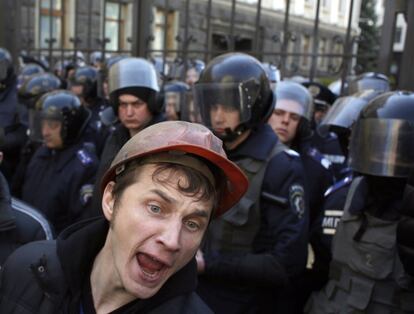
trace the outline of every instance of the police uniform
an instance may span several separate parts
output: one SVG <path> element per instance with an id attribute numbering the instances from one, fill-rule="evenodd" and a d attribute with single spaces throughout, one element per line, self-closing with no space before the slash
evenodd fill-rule
<path id="1" fill-rule="evenodd" d="M 200 278 L 198 293 L 216 313 L 274 313 L 277 305 L 277 293 L 283 289 L 290 277 L 295 276 L 303 270 L 306 265 L 308 213 L 304 193 L 304 181 L 302 164 L 297 153 L 283 148 L 278 148 L 278 139 L 268 124 L 254 128 L 247 139 L 234 150 L 228 152 L 229 158 L 240 166 L 249 177 L 250 188 L 241 201 L 219 220 L 212 221 L 202 248 L 205 260 L 205 272 Z M 262 183 L 255 177 L 263 170 Z"/>
<path id="2" fill-rule="evenodd" d="M 4 142 L 0 145 L 0 149 L 4 154 L 4 159 L 0 167 L 1 170 L 8 181 L 10 182 L 18 163 L 20 151 L 26 140 L 26 127 L 20 122 L 17 104 L 17 93 L 16 88 L 13 83 L 0 93 L 0 128 L 2 128 L 4 132 Z"/>
<path id="3" fill-rule="evenodd" d="M 43 146 L 37 150 L 30 163 L 26 173 L 22 193 L 22 199 L 42 211 L 50 221 L 55 228 L 57 233 L 67 226 L 81 219 L 85 213 L 84 210 L 91 198 L 93 189 L 93 185 L 98 164 L 96 156 L 85 148 L 82 143 L 78 143 L 61 150 L 53 150 Z"/>
<path id="4" fill-rule="evenodd" d="M 338 225 L 333 244 L 333 254 L 330 269 L 329 281 L 321 292 L 312 295 L 308 305 L 307 313 L 368 313 L 414 313 L 414 285 L 413 278 L 406 273 L 396 251 L 396 229 L 398 220 L 387 219 L 372 214 L 378 204 L 370 204 L 370 196 L 365 177 L 357 177 L 351 185 L 348 193 L 342 218 Z M 389 211 L 394 211 L 398 204 L 398 199 L 391 203 Z"/>

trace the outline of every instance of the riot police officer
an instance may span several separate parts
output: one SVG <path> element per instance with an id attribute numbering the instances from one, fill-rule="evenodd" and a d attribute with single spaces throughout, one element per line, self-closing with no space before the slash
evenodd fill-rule
<path id="1" fill-rule="evenodd" d="M 86 214 L 85 209 L 91 199 L 94 180 L 98 165 L 98 161 L 96 157 L 81 140 L 82 134 L 86 127 L 90 118 L 89 110 L 82 106 L 77 96 L 68 91 L 58 90 L 44 94 L 36 104 L 36 110 L 32 112 L 30 131 L 30 137 L 41 137 L 44 143 L 42 147 L 38 148 L 31 160 L 27 169 L 22 190 L 22 199 L 40 209 L 50 221 L 58 233 L 67 226 L 81 219 Z"/>
<path id="2" fill-rule="evenodd" d="M 342 216 L 346 198 L 350 186 L 353 180 L 353 171 L 348 167 L 341 173 L 341 179 L 336 182 L 325 191 L 324 195 L 323 208 L 320 213 L 320 217 L 316 218 L 315 227 L 312 234 L 312 246 L 314 254 L 314 261 L 311 269 L 307 274 L 309 281 L 313 284 L 309 286 L 309 290 L 305 297 L 308 297 L 312 291 L 320 290 L 327 283 L 329 272 L 329 264 L 331 260 L 331 255 L 332 240 L 335 234 L 337 226 Z M 318 128 L 320 133 L 324 134 L 330 132 L 334 132 L 337 136 L 341 145 L 342 151 L 344 156 L 348 156 L 348 149 L 350 136 L 352 127 L 357 119 L 360 112 L 370 101 L 381 94 L 381 92 L 370 90 L 355 93 L 351 96 L 342 97 L 337 100 Z"/>
<path id="3" fill-rule="evenodd" d="M 181 120 L 181 113 L 187 109 L 183 108 L 187 105 L 188 97 L 190 91 L 190 87 L 186 83 L 178 81 L 171 81 L 164 85 L 163 91 L 164 95 L 165 108 L 166 120 Z"/>
<path id="4" fill-rule="evenodd" d="M 273 109 L 274 96 L 270 87 L 265 71 L 259 61 L 249 55 L 238 53 L 229 53 L 217 57 L 210 62 L 203 71 L 199 81 L 194 86 L 194 103 L 199 109 L 203 123 L 212 129 L 215 134 L 223 140 L 224 147 L 230 159 L 238 164 L 248 176 L 250 188 L 239 203 L 221 218 L 211 222 L 202 250 L 198 255 L 199 279 L 198 293 L 216 313 L 273 313 L 277 309 L 275 299 L 290 278 L 301 272 L 305 268 L 306 257 L 308 214 L 305 200 L 303 168 L 298 155 L 282 145 L 275 134 L 265 122 Z"/>
<path id="5" fill-rule="evenodd" d="M 48 92 L 59 89 L 61 86 L 61 82 L 58 77 L 50 73 L 40 73 L 30 76 L 18 90 L 18 95 L 19 103 L 23 108 L 24 112 L 20 115 L 25 124 L 29 125 L 29 112 L 35 110 L 35 105 L 42 95 Z M 42 142 L 40 141 L 41 137 L 29 137 L 22 148 L 19 161 L 12 179 L 11 189 L 13 196 L 21 197 L 21 191 L 27 167 L 31 159 L 37 148 L 41 146 Z"/>
<path id="6" fill-rule="evenodd" d="M 101 120 L 101 113 L 109 106 L 106 100 L 98 96 L 97 89 L 98 91 L 98 78 L 99 74 L 97 69 L 91 66 L 84 66 L 76 68 L 73 74 L 69 79 L 69 89 L 79 97 L 83 105 L 87 107 L 91 111 L 92 115 L 85 135 L 88 141 L 90 141 L 95 147 L 97 156 L 100 156 L 104 147 L 106 139 L 109 135 L 110 129 L 103 124 Z"/>
<path id="7" fill-rule="evenodd" d="M 5 139 L 0 146 L 0 151 L 4 153 L 4 158 L 0 168 L 9 183 L 10 183 L 13 174 L 18 163 L 20 151 L 26 140 L 26 127 L 21 122 L 19 116 L 16 85 L 16 76 L 11 55 L 6 49 L 0 48 L 0 129 L 5 135 Z"/>
<path id="8" fill-rule="evenodd" d="M 35 74 L 40 74 L 45 72 L 44 68 L 38 64 L 34 63 L 26 63 L 20 70 L 17 79 L 17 88 L 19 89 L 29 77 Z"/>
<path id="9" fill-rule="evenodd" d="M 156 99 L 159 88 L 157 81 L 157 77 L 154 66 L 147 60 L 140 58 L 125 58 L 120 60 L 110 67 L 108 78 L 110 103 L 119 121 L 114 130 L 108 137 L 103 150 L 97 176 L 95 193 L 93 197 L 92 209 L 95 215 L 101 215 L 101 207 L 100 203 L 101 197 L 98 186 L 101 178 L 110 165 L 113 159 L 121 147 L 134 135 L 143 129 L 148 126 L 165 120 L 163 113 L 163 104 L 159 104 Z"/>
<path id="10" fill-rule="evenodd" d="M 270 83 L 271 89 L 274 90 L 276 86 L 277 83 L 281 81 L 281 75 L 280 71 L 277 67 L 277 66 L 271 63 L 266 63 L 268 62 L 262 63 L 262 64 L 265 70 Z"/>
<path id="11" fill-rule="evenodd" d="M 319 217 L 322 210 L 324 198 L 324 193 L 328 187 L 332 185 L 334 181 L 334 177 L 330 162 L 323 155 L 313 141 L 315 136 L 311 128 L 311 123 L 313 111 L 313 100 L 311 95 L 305 87 L 298 83 L 290 81 L 282 81 L 277 84 L 275 91 L 277 101 L 274 107 L 273 113 L 268 122 L 284 144 L 297 151 L 300 155 L 304 166 L 306 177 L 306 186 L 305 190 L 309 196 L 310 222 L 309 229 L 309 240 L 313 247 L 313 241 L 315 229 L 319 226 L 317 218 Z M 291 314 L 295 312 L 292 307 L 297 306 L 297 311 L 300 312 L 308 293 L 306 290 L 308 285 L 313 284 L 306 280 L 308 270 L 293 281 L 292 289 L 286 293 L 285 299 L 292 299 Z M 312 261 L 310 259 L 308 267 L 311 267 Z"/>
<path id="12" fill-rule="evenodd" d="M 386 93 L 373 99 L 362 111 L 352 130 L 349 155 L 349 163 L 356 176 L 349 189 L 343 210 L 343 215 L 336 229 L 332 250 L 332 258 L 328 284 L 318 293 L 313 294 L 309 302 L 307 312 L 312 313 L 358 312 L 363 313 L 414 313 L 414 286 L 412 278 L 407 273 L 397 253 L 396 230 L 401 217 L 403 193 L 409 173 L 413 170 L 414 160 L 413 148 L 411 144 L 414 140 L 414 93 L 397 91 Z"/>

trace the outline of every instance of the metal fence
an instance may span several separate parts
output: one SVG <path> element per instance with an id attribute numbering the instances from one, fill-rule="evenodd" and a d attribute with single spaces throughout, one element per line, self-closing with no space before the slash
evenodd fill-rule
<path id="1" fill-rule="evenodd" d="M 62 38 L 58 43 L 56 25 L 52 17 L 63 13 L 58 11 L 59 0 L 17 0 L 3 2 L 3 12 L 7 4 L 16 11 L 14 15 L 16 21 L 22 21 L 13 29 L 16 50 L 47 59 L 51 67 L 57 62 L 66 58 L 76 59 L 79 51 L 87 58 L 93 51 L 100 50 L 104 56 L 110 54 L 126 54 L 148 58 L 157 59 L 160 65 L 160 70 L 167 78 L 173 65 L 179 64 L 186 69 L 194 59 L 200 59 L 206 63 L 216 55 L 229 51 L 242 51 L 253 55 L 262 61 L 267 61 L 276 65 L 284 77 L 300 74 L 312 81 L 321 77 L 346 80 L 348 75 L 364 70 L 364 62 L 358 64 L 356 52 L 359 36 L 352 28 L 352 17 L 360 2 L 356 0 L 350 0 L 346 13 L 348 22 L 346 29 L 331 38 L 332 42 L 340 47 L 339 52 L 325 51 L 321 52 L 319 48 L 321 36 L 320 20 L 321 0 L 314 0 L 316 8 L 312 24 L 307 27 L 312 44 L 310 50 L 305 52 L 298 48 L 297 42 L 302 30 L 295 30 L 291 15 L 291 1 L 287 0 L 284 12 L 277 13 L 283 17 L 273 28 L 264 22 L 268 17 L 269 9 L 263 5 L 262 0 L 252 1 L 248 5 L 245 1 L 181 0 L 162 0 L 158 1 L 140 0 L 60 0 L 72 3 L 74 8 L 74 31 L 69 39 L 71 47 L 67 47 Z M 131 11 L 129 24 L 131 28 L 130 35 L 125 41 L 131 45 L 126 49 L 109 50 L 107 46 L 114 39 L 107 36 L 106 10 L 108 3 L 129 4 Z M 46 37 L 42 32 L 45 25 L 35 25 L 39 20 L 40 9 L 48 11 L 50 18 Z M 172 11 L 180 16 L 176 35 L 171 39 L 169 19 Z M 239 22 L 244 16 L 251 21 L 249 30 L 251 38 L 246 40 Z M 157 32 L 155 26 L 154 8 L 162 8 L 163 21 L 157 24 Z M 217 19 L 221 22 L 219 34 L 214 33 L 213 24 Z M 299 64 L 304 57 L 310 59 L 309 66 L 305 69 Z M 326 64 L 324 71 L 318 68 L 319 62 L 324 59 Z M 199 15 L 199 21 L 194 21 L 195 11 L 204 13 Z M 362 57 L 368 59 L 377 57 L 372 54 Z M 156 40 L 161 47 L 153 47 Z M 45 41 L 39 46 L 39 38 Z M 60 25 L 59 32 L 65 26 Z M 250 14 L 245 13 L 247 7 Z M 290 46 L 297 47 L 289 50 Z"/>

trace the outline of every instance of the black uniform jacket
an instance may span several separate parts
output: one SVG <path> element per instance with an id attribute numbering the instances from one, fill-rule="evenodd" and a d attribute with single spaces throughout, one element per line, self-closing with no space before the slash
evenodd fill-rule
<path id="1" fill-rule="evenodd" d="M 65 313 L 81 313 L 82 290 L 85 282 L 89 279 L 90 271 L 96 256 L 104 244 L 108 230 L 108 224 L 104 218 L 95 218 L 80 222 L 68 228 L 54 241 L 40 241 L 31 243 L 16 250 L 8 259 L 1 273 L 0 298 L 0 313 L 5 314 L 17 313 L 21 314 L 36 313 L 48 314 Z M 112 313 L 212 313 L 209 309 L 193 291 L 196 287 L 197 275 L 195 259 L 194 259 L 168 280 L 156 295 L 148 299 L 134 301 L 118 309 Z M 84 310 L 85 314 L 91 313 Z"/>

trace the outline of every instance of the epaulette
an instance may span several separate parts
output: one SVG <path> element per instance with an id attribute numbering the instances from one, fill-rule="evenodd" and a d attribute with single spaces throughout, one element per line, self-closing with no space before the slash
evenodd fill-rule
<path id="1" fill-rule="evenodd" d="M 300 157 L 299 153 L 297 151 L 290 149 L 285 149 L 284 152 L 290 156 L 296 157 Z"/>
<path id="2" fill-rule="evenodd" d="M 78 150 L 76 154 L 78 159 L 79 159 L 81 163 L 85 166 L 92 164 L 94 160 L 91 154 L 87 149 L 83 148 L 83 149 Z"/>
<path id="3" fill-rule="evenodd" d="M 352 182 L 353 178 L 353 176 L 354 175 L 350 174 L 334 184 L 327 189 L 324 194 L 324 197 L 326 197 L 343 187 L 348 185 Z"/>
<path id="4" fill-rule="evenodd" d="M 307 154 L 309 156 L 314 160 L 320 164 L 324 168 L 329 170 L 331 168 L 332 164 L 326 157 L 319 152 L 316 148 L 312 147 L 313 148 L 308 149 Z"/>

